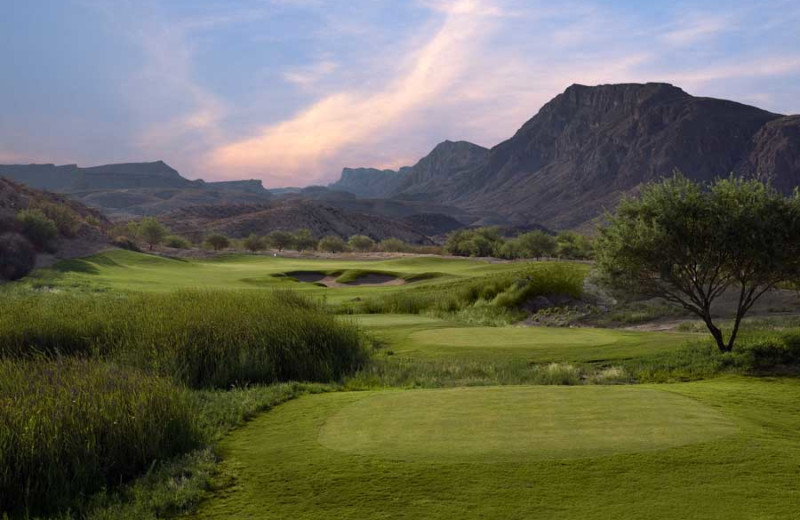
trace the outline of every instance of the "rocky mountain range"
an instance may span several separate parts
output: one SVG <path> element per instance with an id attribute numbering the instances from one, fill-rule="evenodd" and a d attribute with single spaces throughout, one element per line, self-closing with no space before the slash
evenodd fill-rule
<path id="1" fill-rule="evenodd" d="M 768 179 L 781 191 L 789 192 L 800 184 L 800 115 L 785 116 L 728 100 L 697 97 L 667 83 L 572 86 L 545 105 L 509 139 L 489 149 L 464 141 L 444 141 L 414 165 L 396 171 L 367 168 L 344 168 L 340 179 L 328 186 L 266 190 L 258 180 L 211 182 L 187 179 L 163 162 L 122 164 L 83 168 L 73 165 L 0 165 L 0 175 L 34 187 L 62 193 L 113 216 L 168 215 L 171 220 L 190 215 L 196 206 L 214 206 L 206 213 L 222 215 L 227 205 L 250 209 L 233 217 L 220 217 L 219 228 L 237 235 L 268 216 L 282 228 L 312 227 L 321 233 L 374 232 L 373 238 L 382 239 L 386 233 L 378 230 L 393 226 L 410 241 L 423 242 L 419 235 L 436 236 L 461 226 L 493 225 L 508 226 L 542 225 L 550 229 L 589 228 L 605 209 L 612 209 L 622 195 L 636 193 L 642 184 L 670 175 L 677 169 L 695 180 L 708 181 L 731 173 Z M 374 219 L 374 230 L 361 220 Z"/>
<path id="2" fill-rule="evenodd" d="M 100 209 L 112 217 L 133 217 L 147 215 L 156 215 L 179 208 L 202 204 L 234 204 L 266 202 L 273 197 L 258 180 L 210 182 L 188 179 L 162 161 L 147 163 L 134 163 L 114 164 L 83 168 L 76 165 L 58 166 L 51 164 L 13 165 L 0 165 L 0 177 L 5 177 L 34 188 L 64 194 L 89 206 Z"/>
<path id="3" fill-rule="evenodd" d="M 488 150 L 468 143 L 443 143 L 404 174 L 387 196 L 396 200 L 435 201 L 485 218 L 488 211 L 496 214 L 495 223 L 527 224 L 533 222 L 557 229 L 585 226 L 607 209 L 612 209 L 622 195 L 635 192 L 644 183 L 671 175 L 677 169 L 695 180 L 706 181 L 733 173 L 770 178 L 776 188 L 788 192 L 800 183 L 800 116 L 784 116 L 731 101 L 694 97 L 675 86 L 660 83 L 589 86 L 574 85 L 545 105 L 509 139 Z M 344 178 L 331 186 L 347 190 Z"/>

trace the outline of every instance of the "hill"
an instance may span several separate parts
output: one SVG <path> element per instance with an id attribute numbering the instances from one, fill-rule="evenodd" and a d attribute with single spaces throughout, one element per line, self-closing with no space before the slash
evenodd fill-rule
<path id="1" fill-rule="evenodd" d="M 112 225 L 101 213 L 66 197 L 30 188 L 4 178 L 0 176 L 0 281 L 5 277 L 15 278 L 27 271 L 23 269 L 19 270 L 19 255 L 27 256 L 38 265 L 48 265 L 56 260 L 91 254 L 110 246 L 110 240 L 104 231 Z M 48 215 L 56 213 L 61 217 L 57 223 L 59 231 L 55 239 L 49 241 L 48 247 L 42 248 L 37 252 L 23 235 L 24 230 L 16 218 L 19 212 L 27 209 L 39 209 Z M 12 276 L 12 270 L 18 274 Z"/>
<path id="2" fill-rule="evenodd" d="M 163 161 L 146 163 L 113 164 L 84 168 L 73 165 L 58 166 L 50 164 L 14 165 L 0 165 L 0 175 L 34 188 L 62 193 L 89 206 L 99 209 L 114 217 L 127 217 L 149 215 L 156 215 L 183 207 L 200 204 L 233 204 L 266 202 L 273 197 L 258 180 L 208 182 L 186 179 Z"/>
<path id="3" fill-rule="evenodd" d="M 160 220 L 174 232 L 193 238 L 198 238 L 210 232 L 220 232 L 235 238 L 245 237 L 252 233 L 264 235 L 276 230 L 293 231 L 302 228 L 309 229 L 316 236 L 336 235 L 346 239 L 352 235 L 363 234 L 377 240 L 393 237 L 415 244 L 429 244 L 433 243 L 426 234 L 399 220 L 349 211 L 329 205 L 324 202 L 300 199 L 277 201 L 268 204 L 191 206 L 161 215 Z"/>

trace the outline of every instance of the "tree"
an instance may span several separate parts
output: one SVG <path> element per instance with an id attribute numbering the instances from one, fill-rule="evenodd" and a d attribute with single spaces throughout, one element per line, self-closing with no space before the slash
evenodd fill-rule
<path id="1" fill-rule="evenodd" d="M 51 243 L 58 235 L 58 230 L 54 221 L 49 218 L 41 211 L 37 209 L 21 210 L 16 217 L 23 234 L 39 251 L 46 250 L 50 247 Z"/>
<path id="2" fill-rule="evenodd" d="M 783 281 L 795 281 L 800 275 L 800 196 L 785 197 L 760 181 L 731 178 L 717 181 L 710 186 L 700 186 L 677 173 L 673 178 L 644 188 L 639 199 L 624 198 L 598 240 L 596 254 L 603 280 L 612 287 L 664 298 L 701 318 L 722 352 L 733 350 L 742 319 L 760 297 Z M 712 318 L 712 305 L 724 292 L 732 292 L 737 298 L 737 307 L 732 328 L 727 340 Z"/>
<path id="3" fill-rule="evenodd" d="M 151 217 L 146 217 L 141 220 L 138 227 L 138 237 L 148 244 L 151 251 L 154 247 L 164 241 L 168 233 L 167 229 L 156 219 Z"/>
<path id="4" fill-rule="evenodd" d="M 370 251 L 375 247 L 375 242 L 370 237 L 363 235 L 354 235 L 349 238 L 348 244 L 352 250 L 363 252 Z"/>
<path id="5" fill-rule="evenodd" d="M 558 234 L 556 238 L 557 244 L 557 255 L 559 258 L 582 259 L 586 259 L 591 258 L 593 251 L 593 247 L 590 239 L 585 236 L 575 232 L 567 231 Z"/>
<path id="6" fill-rule="evenodd" d="M 279 250 L 279 252 L 288 247 L 292 245 L 293 241 L 293 237 L 291 233 L 285 231 L 277 230 L 270 233 L 267 238 L 268 243 L 274 248 Z"/>
<path id="7" fill-rule="evenodd" d="M 333 235 L 329 235 L 322 238 L 319 242 L 317 247 L 321 251 L 327 252 L 334 253 L 344 252 L 347 248 L 347 246 L 343 239 L 337 236 Z"/>
<path id="8" fill-rule="evenodd" d="M 403 241 L 397 238 L 391 237 L 381 241 L 379 245 L 379 249 L 384 252 L 407 252 L 410 246 Z"/>
<path id="9" fill-rule="evenodd" d="M 306 229 L 301 229 L 294 232 L 293 237 L 293 241 L 296 248 L 298 252 L 302 252 L 306 250 L 314 250 L 317 246 L 317 240 L 313 236 L 310 230 Z"/>
<path id="10" fill-rule="evenodd" d="M 243 240 L 242 245 L 247 249 L 252 252 L 257 252 L 266 249 L 266 241 L 264 238 L 252 233 L 247 237 Z"/>
<path id="11" fill-rule="evenodd" d="M 526 258 L 537 258 L 553 256 L 557 249 L 557 242 L 555 237 L 540 230 L 536 230 L 519 235 L 516 240 L 521 251 Z"/>
<path id="12" fill-rule="evenodd" d="M 462 229 L 450 234 L 445 245 L 445 249 L 450 255 L 461 256 L 485 257 L 499 255 L 504 242 L 497 227 L 485 227 L 474 229 Z"/>
<path id="13" fill-rule="evenodd" d="M 230 240 L 224 235 L 220 233 L 213 233 L 206 238 L 206 244 L 214 249 L 214 251 L 219 251 L 226 248 L 230 246 Z"/>

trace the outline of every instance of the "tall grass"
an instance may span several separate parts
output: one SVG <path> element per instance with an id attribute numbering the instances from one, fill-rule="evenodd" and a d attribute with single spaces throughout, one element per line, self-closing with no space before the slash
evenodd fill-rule
<path id="1" fill-rule="evenodd" d="M 15 298 L 0 304 L 0 357 L 27 357 L 44 354 L 85 355 L 112 360 L 173 378 L 192 387 L 200 388 L 284 381 L 332 381 L 359 368 L 367 358 L 358 329 L 353 325 L 337 319 L 311 300 L 289 292 L 233 292 L 184 291 L 170 294 L 146 294 L 122 297 L 100 295 L 92 297 L 53 294 Z"/>
<path id="2" fill-rule="evenodd" d="M 358 313 L 382 313 L 427 314 L 451 318 L 463 315 L 471 321 L 498 320 L 508 323 L 524 316 L 521 308 L 525 303 L 538 296 L 562 295 L 580 299 L 585 274 L 580 268 L 570 264 L 541 264 L 514 271 L 437 284 L 435 287 L 421 287 L 377 296 L 352 303 L 345 310 Z"/>
<path id="3" fill-rule="evenodd" d="M 0 511 L 21 514 L 39 514 L 79 506 L 83 497 L 102 488 L 135 477 L 155 461 L 187 452 L 203 442 L 187 394 L 167 379 L 144 374 L 139 371 L 95 360 L 63 358 L 59 359 L 0 360 Z"/>

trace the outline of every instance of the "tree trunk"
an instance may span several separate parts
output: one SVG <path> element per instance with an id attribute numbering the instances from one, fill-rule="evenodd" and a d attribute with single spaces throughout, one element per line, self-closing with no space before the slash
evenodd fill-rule
<path id="1" fill-rule="evenodd" d="M 703 317 L 706 326 L 712 335 L 715 341 L 717 346 L 721 352 L 728 352 L 732 347 L 732 342 L 730 347 L 726 344 L 724 340 L 722 331 L 718 327 L 714 325 L 709 314 Z"/>

